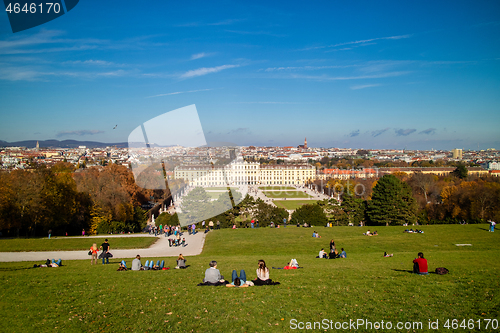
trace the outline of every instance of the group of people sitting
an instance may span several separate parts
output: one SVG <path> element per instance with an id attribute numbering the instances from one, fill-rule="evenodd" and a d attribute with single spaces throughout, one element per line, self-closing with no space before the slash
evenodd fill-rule
<path id="1" fill-rule="evenodd" d="M 322 248 L 319 253 L 319 255 L 315 258 L 333 259 L 342 258 L 346 258 L 346 253 L 344 249 L 345 248 L 341 248 L 341 252 L 337 252 L 339 251 L 336 249 L 331 249 L 329 254 L 326 253 L 323 248 Z"/>
<path id="2" fill-rule="evenodd" d="M 370 236 L 377 236 L 378 234 L 377 230 L 376 232 L 375 230 L 373 233 L 369 230 L 365 233 L 363 233 L 363 235 Z"/>
<path id="3" fill-rule="evenodd" d="M 217 268 L 217 262 L 212 260 L 209 264 L 210 267 L 206 270 L 204 279 L 202 283 L 198 284 L 198 286 L 203 286 L 207 285 L 212 286 L 217 286 L 224 285 L 227 287 L 244 287 L 264 285 L 276 285 L 280 283 L 272 281 L 269 277 L 269 269 L 267 268 L 264 260 L 258 260 L 257 278 L 253 280 L 247 280 L 246 274 L 244 270 L 241 270 L 239 276 L 235 270 L 232 271 L 232 283 L 226 281 Z"/>
<path id="4" fill-rule="evenodd" d="M 407 229 L 403 232 L 408 233 L 424 233 L 424 231 L 416 229 L 415 230 L 411 229 Z"/>
<path id="5" fill-rule="evenodd" d="M 58 267 L 62 266 L 62 259 L 57 260 L 57 261 L 54 259 L 51 260 L 49 259 L 48 258 L 44 264 L 38 264 L 40 265 L 34 264 L 33 268 L 51 267 Z"/>
<path id="6" fill-rule="evenodd" d="M 312 235 L 313 238 L 321 238 L 321 236 L 319 236 L 319 235 L 315 230 Z"/>
<path id="7" fill-rule="evenodd" d="M 330 252 L 327 254 L 324 250 L 324 248 L 321 249 L 318 256 L 316 258 L 332 259 L 341 258 L 346 258 L 346 253 L 344 249 L 345 248 L 341 248 L 341 252 L 339 252 L 336 248 L 336 246 L 334 241 L 333 238 L 330 242 Z"/>
<path id="8" fill-rule="evenodd" d="M 152 259 L 151 261 L 147 260 L 144 266 L 142 264 L 140 255 L 137 255 L 135 259 L 132 261 L 132 265 L 130 270 L 134 271 L 147 270 L 167 270 L 171 267 L 165 267 L 165 260 L 157 260 L 156 265 Z M 181 253 L 177 259 L 176 269 L 183 269 L 187 268 L 186 264 L 186 260 Z M 121 260 L 118 271 L 128 270 L 125 260 Z"/>

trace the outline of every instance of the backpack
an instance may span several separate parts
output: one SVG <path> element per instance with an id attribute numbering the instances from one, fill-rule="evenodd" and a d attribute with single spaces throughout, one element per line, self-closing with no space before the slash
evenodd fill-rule
<path id="1" fill-rule="evenodd" d="M 443 267 L 438 267 L 437 269 L 436 267 L 435 273 L 440 275 L 444 275 L 450 272 L 449 271 L 449 270 Z"/>

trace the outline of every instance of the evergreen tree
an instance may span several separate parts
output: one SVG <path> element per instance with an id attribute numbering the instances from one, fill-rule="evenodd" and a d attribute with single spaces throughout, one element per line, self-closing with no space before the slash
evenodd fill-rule
<path id="1" fill-rule="evenodd" d="M 417 216 L 417 205 L 409 185 L 401 181 L 393 175 L 384 175 L 377 183 L 373 191 L 371 203 L 369 201 L 367 214 L 372 225 L 373 224 L 400 225 L 407 223 L 412 223 L 416 222 Z"/>
<path id="2" fill-rule="evenodd" d="M 365 212 L 365 202 L 362 198 L 357 198 L 352 194 L 353 193 L 349 191 L 343 194 L 343 200 L 341 204 L 341 208 L 345 213 L 347 217 L 347 222 L 352 224 L 357 225 L 364 220 Z"/>
<path id="3" fill-rule="evenodd" d="M 276 224 L 281 224 L 284 218 L 288 219 L 289 214 L 285 209 L 276 207 L 268 204 L 261 200 L 258 200 L 257 205 L 257 211 L 255 217 L 259 222 L 259 227 L 264 227 L 269 226 L 272 221 Z"/>
<path id="4" fill-rule="evenodd" d="M 206 192 L 202 187 L 197 187 L 192 190 L 185 196 L 182 199 L 181 210 L 182 208 L 182 225 L 185 225 L 199 222 L 205 219 L 213 216 L 213 207 L 210 196 Z"/>
<path id="5" fill-rule="evenodd" d="M 295 224 L 299 223 L 300 224 L 307 223 L 310 225 L 316 225 L 325 226 L 328 221 L 328 219 L 325 213 L 321 207 L 317 204 L 310 205 L 306 204 L 296 209 L 292 215 L 291 219 L 291 223 Z"/>
<path id="6" fill-rule="evenodd" d="M 451 173 L 455 176 L 461 179 L 466 179 L 468 175 L 468 171 L 466 167 L 464 165 L 460 165 Z"/>

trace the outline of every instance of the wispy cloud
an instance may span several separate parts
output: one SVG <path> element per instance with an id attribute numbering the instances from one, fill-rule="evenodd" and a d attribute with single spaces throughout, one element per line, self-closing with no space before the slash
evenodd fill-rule
<path id="1" fill-rule="evenodd" d="M 33 35 L 26 37 L 13 37 L 6 40 L 0 41 L 0 54 L 18 54 L 55 52 L 88 50 L 97 48 L 98 46 L 109 42 L 104 40 L 94 39 L 89 38 L 85 39 L 75 39 L 63 38 L 60 36 L 64 35 L 64 31 L 54 30 L 41 30 L 41 31 Z"/>
<path id="2" fill-rule="evenodd" d="M 73 131 L 61 131 L 56 134 L 56 137 L 71 136 L 79 136 L 94 135 L 104 133 L 104 131 L 98 130 L 77 130 Z"/>
<path id="3" fill-rule="evenodd" d="M 429 128 L 427 129 L 422 131 L 417 134 L 422 134 L 431 135 L 435 134 L 436 130 L 435 128 Z"/>
<path id="4" fill-rule="evenodd" d="M 210 53 L 200 52 L 202 53 L 193 54 L 190 59 L 190 60 L 194 60 L 203 58 L 211 56 L 215 54 L 216 53 Z"/>
<path id="5" fill-rule="evenodd" d="M 210 91 L 214 89 L 198 89 L 200 90 L 196 90 L 186 91 L 176 92 L 161 94 L 150 96 L 145 98 L 159 97 L 164 96 L 166 96 L 175 95 L 187 93 L 191 93 L 205 91 Z"/>
<path id="6" fill-rule="evenodd" d="M 367 84 L 365 85 L 361 85 L 351 86 L 350 89 L 352 90 L 356 90 L 368 88 L 381 86 L 381 84 Z"/>
<path id="7" fill-rule="evenodd" d="M 372 137 L 377 137 L 379 136 L 390 129 L 391 128 L 384 128 L 386 129 L 376 130 L 372 131 L 371 133 Z"/>
<path id="8" fill-rule="evenodd" d="M 368 45 L 368 43 L 370 43 L 370 45 L 376 44 L 371 42 L 382 40 L 397 40 L 402 39 L 409 38 L 413 35 L 408 34 L 406 35 L 401 35 L 385 37 L 381 37 L 362 40 L 358 40 L 354 41 L 340 43 L 324 46 L 318 46 L 301 49 L 304 50 L 302 51 L 309 50 L 331 48 L 333 48 L 348 45 L 358 45 L 356 44 Z M 344 48 L 347 50 L 350 48 Z"/>
<path id="9" fill-rule="evenodd" d="M 290 78 L 299 79 L 306 79 L 324 81 L 348 80 L 370 79 L 374 79 L 391 77 L 395 77 L 405 75 L 412 73 L 411 71 L 395 71 L 393 72 L 389 72 L 370 75 L 365 75 L 343 76 L 335 76 L 335 77 L 324 75 L 319 76 L 305 75 L 298 75 L 294 74 L 290 75 Z"/>
<path id="10" fill-rule="evenodd" d="M 407 136 L 415 132 L 417 130 L 415 129 L 395 129 L 395 132 L 397 136 Z"/>
<path id="11" fill-rule="evenodd" d="M 70 61 L 66 61 L 61 64 L 76 65 L 82 65 L 101 66 L 124 66 L 120 64 L 116 64 L 112 62 L 101 60 L 95 60 L 89 59 L 91 60 L 87 60 L 81 61 L 83 60 Z"/>
<path id="12" fill-rule="evenodd" d="M 258 70 L 261 71 L 270 72 L 291 71 L 310 70 L 314 70 L 335 69 L 340 69 L 344 68 L 357 67 L 361 65 L 333 65 L 329 66 L 299 66 L 277 67 L 272 67 L 265 69 Z"/>
<path id="13" fill-rule="evenodd" d="M 349 137 L 354 137 L 359 135 L 360 134 L 360 130 L 358 129 L 359 130 L 355 130 L 348 134 Z"/>
<path id="14" fill-rule="evenodd" d="M 206 68 L 206 67 L 188 71 L 184 73 L 179 76 L 181 78 L 189 78 L 206 75 L 208 74 L 220 72 L 221 71 L 227 69 L 239 67 L 241 65 L 221 65 L 223 66 L 212 67 Z"/>
<path id="15" fill-rule="evenodd" d="M 251 133 L 249 128 L 237 128 L 232 130 L 227 133 L 228 135 L 235 134 L 251 134 Z"/>

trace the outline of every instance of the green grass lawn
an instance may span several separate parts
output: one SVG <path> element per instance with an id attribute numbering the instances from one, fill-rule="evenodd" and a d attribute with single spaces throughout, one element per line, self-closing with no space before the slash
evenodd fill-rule
<path id="1" fill-rule="evenodd" d="M 280 192 L 272 191 L 268 191 L 262 192 L 269 198 L 310 198 L 311 196 L 301 191 L 291 191 L 287 190 L 289 191 L 278 191 Z"/>
<path id="2" fill-rule="evenodd" d="M 206 191 L 227 191 L 227 187 L 207 187 L 203 189 Z M 239 189 L 235 187 L 234 187 L 229 188 L 233 191 L 235 191 Z"/>
<path id="3" fill-rule="evenodd" d="M 51 239 L 45 238 L 36 238 L 26 239 L 22 238 L 0 239 L 0 252 L 11 252 L 34 251 L 53 251 L 88 250 L 94 242 L 99 246 L 104 242 L 104 238 L 83 238 L 61 237 L 52 237 Z M 114 237 L 108 239 L 112 249 L 122 249 L 145 248 L 149 247 L 156 241 L 155 237 Z"/>
<path id="4" fill-rule="evenodd" d="M 313 204 L 317 202 L 317 200 L 288 200 L 290 201 L 282 200 L 273 200 L 273 201 L 278 207 L 287 209 L 288 210 L 294 210 L 301 206 L 305 204 Z"/>
<path id="5" fill-rule="evenodd" d="M 112 264 L 91 266 L 87 260 L 65 262 L 65 266 L 58 268 L 29 268 L 33 262 L 0 263 L 0 277 L 3 282 L 0 308 L 3 314 L 2 327 L 9 332 L 222 332 L 294 332 L 290 323 L 331 321 L 335 323 L 361 319 L 373 322 L 422 322 L 422 330 L 391 330 L 395 332 L 428 332 L 428 320 L 439 320 L 439 331 L 456 331 L 443 328 L 447 319 L 468 319 L 481 320 L 482 331 L 499 331 L 485 329 L 486 319 L 498 319 L 500 314 L 500 267 L 498 246 L 500 234 L 487 232 L 487 225 L 441 225 L 421 227 L 426 234 L 404 234 L 405 227 L 378 227 L 379 237 L 367 237 L 362 235 L 368 228 L 350 227 L 316 228 L 322 238 L 311 238 L 312 229 L 295 227 L 224 230 L 209 232 L 203 253 L 195 257 L 188 257 L 186 270 L 123 272 L 116 271 L 119 260 L 112 260 Z M 252 287 L 243 289 L 219 287 L 197 287 L 210 260 L 217 260 L 222 274 L 229 279 L 232 269 L 245 269 L 249 278 L 254 278 L 258 259 L 264 259 L 269 267 L 282 267 L 292 258 L 296 258 L 303 269 L 289 271 L 271 269 L 271 278 L 282 283 L 277 286 Z M 428 258 L 430 271 L 442 266 L 450 269 L 450 274 L 421 276 L 411 274 L 412 261 L 420 250 Z M 330 238 L 347 251 L 347 258 L 333 260 L 315 259 L 321 247 L 328 248 Z M 387 330 L 372 330 L 361 327 L 358 332 L 387 332 Z M 456 247 L 456 243 L 471 243 L 472 247 Z M 175 264 L 174 258 L 167 258 L 167 264 L 172 268 Z M 383 258 L 383 251 L 394 253 L 394 257 Z M 457 330 L 467 333 L 473 329 Z"/>
<path id="6" fill-rule="evenodd" d="M 296 188 L 295 187 L 287 186 L 281 186 L 278 185 L 274 186 L 265 186 L 259 187 L 260 190 L 265 191 L 277 191 L 292 190 L 296 190 Z"/>

